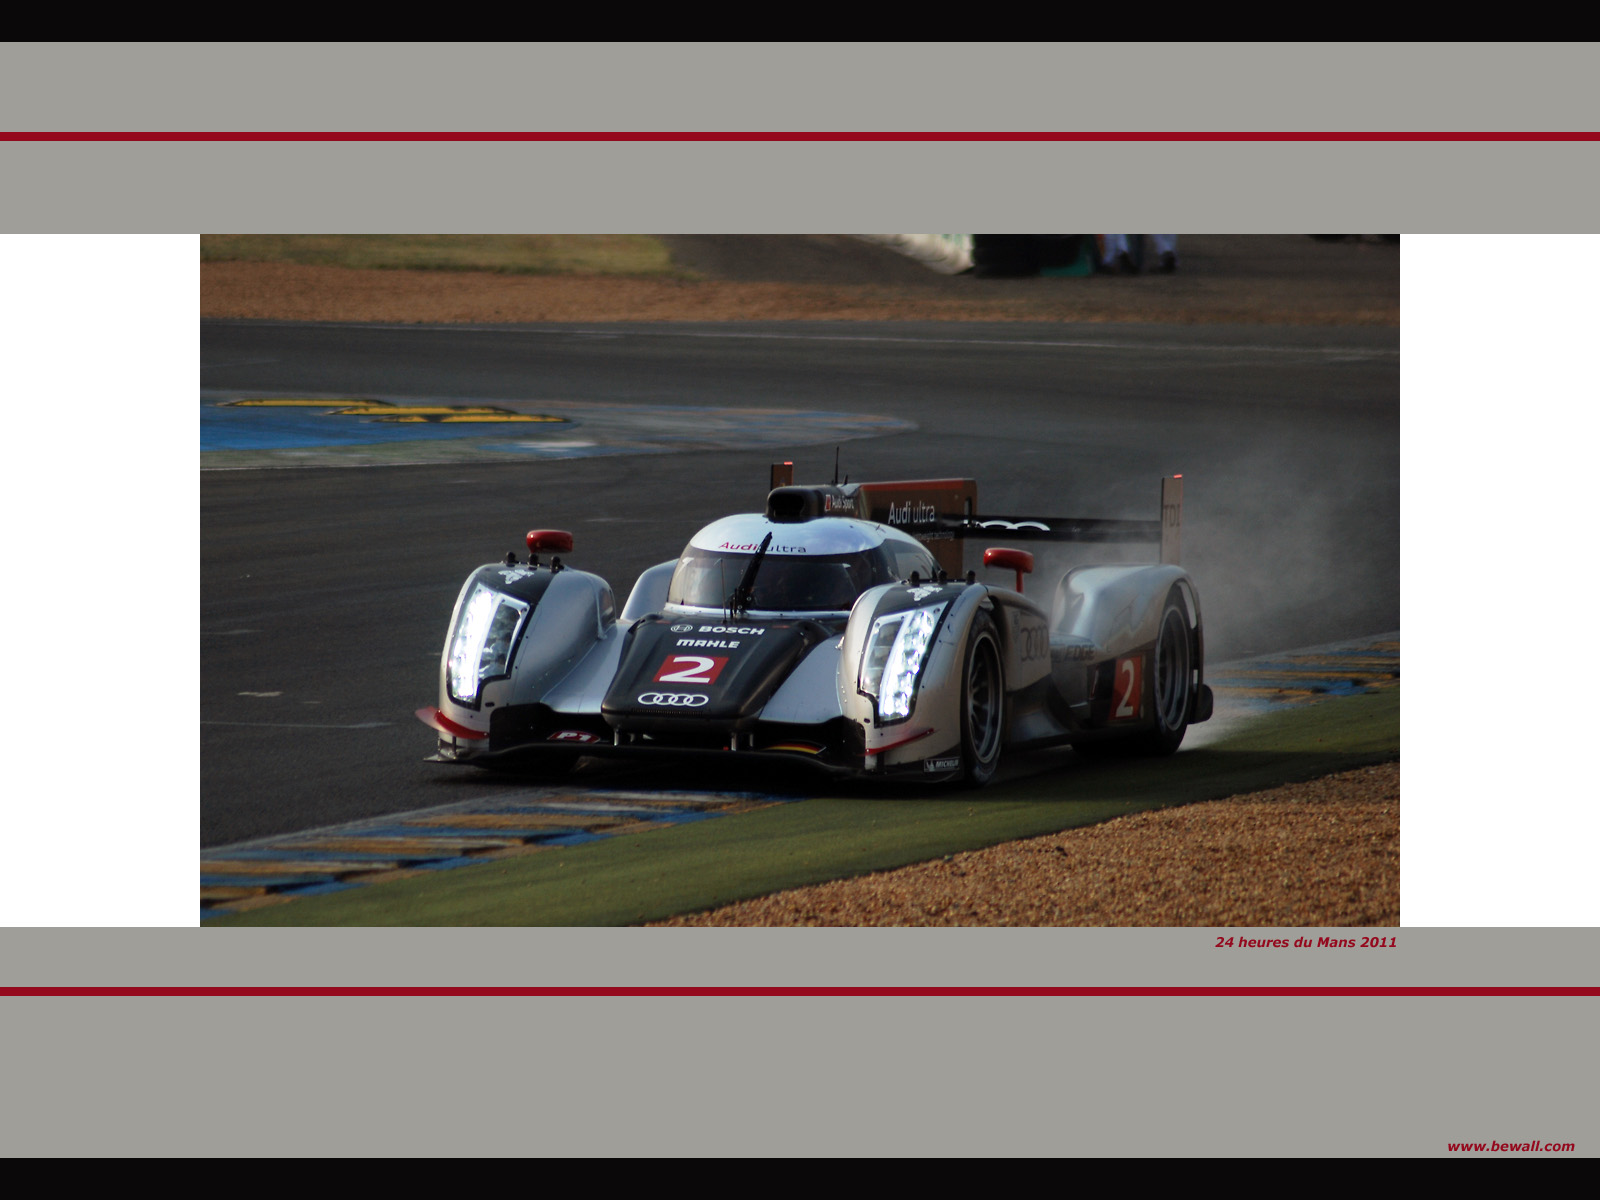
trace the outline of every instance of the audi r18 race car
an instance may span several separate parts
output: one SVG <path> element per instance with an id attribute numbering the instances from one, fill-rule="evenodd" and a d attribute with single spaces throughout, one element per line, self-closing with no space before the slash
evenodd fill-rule
<path id="1" fill-rule="evenodd" d="M 619 615 L 607 582 L 540 553 L 573 551 L 570 532 L 537 529 L 526 536 L 528 557 L 482 566 L 467 579 L 455 605 L 439 668 L 439 702 L 416 715 L 438 733 L 437 762 L 509 767 L 556 779 L 581 756 L 765 763 L 781 770 L 800 764 L 837 775 L 983 784 L 993 778 L 1006 749 L 1069 744 L 1084 752 L 1115 748 L 1158 756 L 1176 751 L 1188 725 L 1210 718 L 1213 694 L 1204 683 L 1201 609 L 1194 582 L 1177 564 L 1181 525 L 1182 476 L 1163 479 L 1159 521 L 977 516 L 976 483 L 964 479 L 794 486 L 792 464 L 775 465 L 765 511 L 725 517 L 696 532 L 678 557 L 643 571 Z M 1006 541 L 1147 542 L 1161 546 L 1159 562 L 1073 567 L 1044 595 L 1023 595 L 1034 555 L 1010 546 L 984 549 L 983 566 L 1012 573 L 1009 587 L 962 571 L 964 540 L 1000 533 Z"/>

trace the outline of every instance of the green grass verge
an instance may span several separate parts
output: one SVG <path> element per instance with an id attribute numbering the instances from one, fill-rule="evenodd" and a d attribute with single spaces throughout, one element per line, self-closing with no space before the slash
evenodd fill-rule
<path id="1" fill-rule="evenodd" d="M 674 266 L 662 241 L 643 235 L 201 235 L 201 262 L 245 261 L 276 262 L 368 269 L 450 270 L 532 274 L 586 274 L 690 278 L 694 275 Z"/>
<path id="2" fill-rule="evenodd" d="M 323 895 L 209 920 L 205 925 L 531 925 L 590 926 L 631 924 L 703 909 L 772 891 L 890 868 L 963 850 L 1105 821 L 1115 816 L 1248 792 L 1399 757 L 1399 689 L 1264 715 L 1213 745 L 1159 761 L 1083 762 L 1062 751 L 1060 769 L 977 792 L 818 798 L 749 813 Z"/>

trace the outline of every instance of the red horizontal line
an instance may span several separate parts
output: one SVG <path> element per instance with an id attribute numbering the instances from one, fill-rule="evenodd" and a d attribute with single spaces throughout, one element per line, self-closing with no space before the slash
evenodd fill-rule
<path id="1" fill-rule="evenodd" d="M 1165 987 L 571 987 L 267 987 L 0 987 L 0 997 L 514 997 L 543 998 L 580 997 L 726 997 L 775 998 L 798 997 L 1005 997 L 1028 998 L 1165 997 L 1295 998 L 1340 997 L 1600 997 L 1600 987 L 1472 987 L 1293 987 L 1265 986 Z"/>
<path id="2" fill-rule="evenodd" d="M 907 745 L 932 734 L 934 730 L 930 728 L 888 744 L 866 750 L 866 757 L 871 757 L 884 752 Z"/>
<path id="3" fill-rule="evenodd" d="M 1048 131 L 658 131 L 13 131 L 0 131 L 0 142 L 1397 142 L 1588 142 L 1600 140 L 1600 132 L 1586 131 Z"/>

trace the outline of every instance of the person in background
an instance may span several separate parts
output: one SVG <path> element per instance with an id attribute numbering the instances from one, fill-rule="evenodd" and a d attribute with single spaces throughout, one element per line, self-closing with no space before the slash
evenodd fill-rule
<path id="1" fill-rule="evenodd" d="M 1173 273 L 1177 267 L 1177 235 L 1099 235 L 1101 245 L 1100 268 L 1102 272 L 1133 274 L 1139 273 L 1140 263 L 1131 250 L 1130 237 L 1148 236 L 1156 255 L 1155 270 L 1160 273 Z"/>

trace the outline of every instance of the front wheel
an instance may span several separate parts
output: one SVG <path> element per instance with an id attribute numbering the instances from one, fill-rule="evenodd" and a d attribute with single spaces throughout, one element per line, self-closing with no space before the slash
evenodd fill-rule
<path id="1" fill-rule="evenodd" d="M 961 729 L 964 783 L 974 787 L 986 785 L 997 772 L 1004 741 L 1004 677 L 999 643 L 991 618 L 981 613 L 975 620 L 968 637 L 962 679 Z"/>

